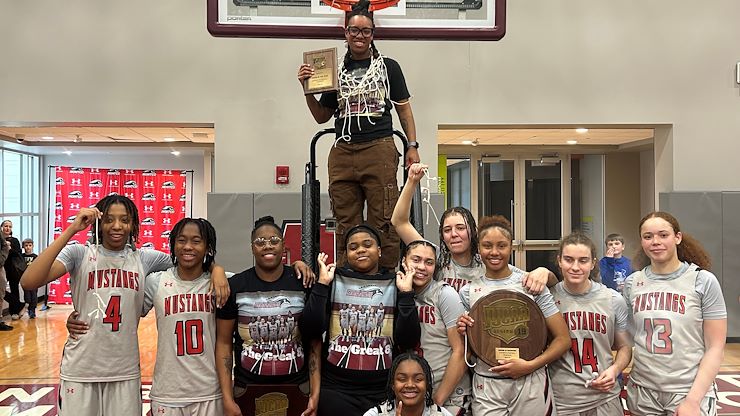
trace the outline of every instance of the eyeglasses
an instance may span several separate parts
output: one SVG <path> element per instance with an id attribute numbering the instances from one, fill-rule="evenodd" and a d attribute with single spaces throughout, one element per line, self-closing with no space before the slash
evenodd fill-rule
<path id="1" fill-rule="evenodd" d="M 372 36 L 374 32 L 374 28 L 364 27 L 366 28 L 361 28 L 354 26 L 350 26 L 346 28 L 346 32 L 348 33 L 352 36 L 357 36 L 361 33 L 363 37 L 368 37 Z"/>
<path id="2" fill-rule="evenodd" d="M 275 246 L 279 244 L 283 241 L 283 239 L 277 236 L 273 236 L 268 238 L 261 237 L 257 238 L 252 242 L 255 246 L 259 247 L 263 247 L 267 245 L 268 243 L 272 246 Z"/>

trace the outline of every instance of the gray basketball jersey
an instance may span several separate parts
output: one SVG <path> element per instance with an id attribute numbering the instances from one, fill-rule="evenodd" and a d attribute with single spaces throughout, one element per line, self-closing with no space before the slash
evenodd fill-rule
<path id="1" fill-rule="evenodd" d="M 150 397 L 159 403 L 172 404 L 186 404 L 211 400 L 221 398 L 221 393 L 216 370 L 215 355 L 216 326 L 215 319 L 216 303 L 215 296 L 210 293 L 210 274 L 205 273 L 193 281 L 184 281 L 177 276 L 176 267 L 166 271 L 153 274 L 148 277 L 145 307 L 146 312 L 152 300 L 155 311 L 158 335 L 156 363 Z"/>
<path id="2" fill-rule="evenodd" d="M 481 298 L 496 290 L 508 290 L 520 292 L 533 299 L 541 309 L 545 318 L 546 318 L 559 312 L 549 291 L 546 289 L 539 295 L 534 296 L 525 292 L 522 283 L 525 273 L 518 269 L 513 269 L 512 273 L 508 278 L 502 279 L 489 279 L 484 277 L 480 277 L 473 280 L 461 289 L 460 293 L 463 304 L 472 306 Z M 489 371 L 490 366 L 476 359 L 476 364 L 473 370 L 480 375 L 487 377 L 501 377 L 493 372 Z M 474 326 L 472 330 L 476 330 Z"/>
<path id="3" fill-rule="evenodd" d="M 66 342 L 61 363 L 60 376 L 62 380 L 81 382 L 102 382 L 130 380 L 140 378 L 139 353 L 137 330 L 143 302 L 145 274 L 140 257 L 141 251 L 133 251 L 127 246 L 123 251 L 114 252 L 92 245 L 85 248 L 84 257 L 77 264 L 70 277 L 70 288 L 75 309 L 79 312 L 81 320 L 88 322 L 90 328 L 87 333 L 75 340 L 70 338 Z"/>
<path id="4" fill-rule="evenodd" d="M 635 330 L 635 345 L 631 379 L 636 385 L 663 392 L 684 393 L 689 391 L 697 374 L 699 365 L 704 353 L 702 306 L 700 298 L 695 290 L 698 273 L 697 266 L 692 263 L 680 277 L 673 279 L 653 279 L 646 276 L 644 270 L 632 273 L 628 301 L 632 311 Z"/>
<path id="5" fill-rule="evenodd" d="M 571 350 L 549 365 L 555 402 L 557 410 L 569 414 L 582 412 L 595 408 L 619 395 L 621 388 L 618 382 L 608 393 L 585 387 L 585 383 L 593 378 L 592 372 L 600 373 L 613 365 L 612 348 L 616 327 L 616 315 L 613 305 L 613 297 L 622 297 L 615 291 L 593 281 L 591 291 L 582 295 L 571 295 L 560 281 L 553 289 L 552 294 L 556 304 L 563 315 L 571 337 Z"/>
<path id="6" fill-rule="evenodd" d="M 362 416 L 392 416 L 396 414 L 396 409 L 391 407 L 391 406 L 388 402 L 384 402 L 379 405 L 372 408 L 365 412 Z M 453 416 L 444 408 L 440 407 L 436 405 L 427 406 L 423 409 L 422 416 Z"/>
<path id="7" fill-rule="evenodd" d="M 485 266 L 481 263 L 473 262 L 471 266 L 461 266 L 451 259 L 448 266 L 440 270 L 439 279 L 440 280 L 450 285 L 455 291 L 459 292 L 461 288 L 476 278 L 483 276 L 485 276 L 486 270 Z M 510 264 L 508 266 L 511 271 L 525 273 L 520 269 Z"/>
<path id="8" fill-rule="evenodd" d="M 379 309 L 374 313 L 376 314 L 375 319 L 376 328 L 377 327 L 382 327 L 384 322 L 384 317 L 385 313 L 384 309 Z"/>
<path id="9" fill-rule="evenodd" d="M 447 267 L 440 269 L 440 273 L 439 276 L 440 280 L 450 285 L 455 291 L 459 291 L 463 286 L 467 284 L 475 278 L 485 275 L 486 270 L 484 265 L 479 263 L 480 262 L 473 261 L 471 266 L 463 266 L 450 259 L 450 263 Z"/>
<path id="10" fill-rule="evenodd" d="M 443 378 L 452 349 L 449 343 L 445 319 L 442 315 L 438 302 L 441 290 L 448 290 L 454 293 L 454 289 L 440 281 L 431 281 L 427 287 L 420 293 L 415 294 L 421 330 L 421 354 L 427 361 L 432 369 L 433 377 L 433 388 L 438 388 Z M 469 375 L 466 373 L 455 388 L 453 395 L 469 395 L 471 391 L 471 383 Z M 465 310 L 460 307 L 461 315 Z"/>
<path id="11" fill-rule="evenodd" d="M 358 325 L 360 328 L 360 330 L 364 330 L 366 325 L 367 314 L 368 313 L 360 311 L 362 312 L 358 312 Z"/>

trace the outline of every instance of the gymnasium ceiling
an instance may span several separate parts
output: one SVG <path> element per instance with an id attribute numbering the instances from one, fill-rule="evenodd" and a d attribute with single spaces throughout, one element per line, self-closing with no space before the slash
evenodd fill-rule
<path id="1" fill-rule="evenodd" d="M 633 144 L 640 144 L 653 139 L 654 135 L 654 128 L 641 128 L 627 127 L 623 128 L 605 127 L 594 127 L 584 128 L 547 125 L 531 127 L 522 127 L 491 125 L 440 125 L 437 134 L 437 141 L 439 145 L 461 145 L 484 146 L 488 145 L 541 146 L 577 145 L 582 146 L 594 145 L 599 146 L 623 146 Z"/>
<path id="2" fill-rule="evenodd" d="M 0 138 L 9 141 L 15 141 L 19 138 L 23 138 L 23 144 L 30 146 L 88 145 L 103 146 L 128 145 L 144 146 L 149 145 L 166 145 L 174 143 L 180 145 L 212 146 L 215 139 L 213 124 L 201 124 L 187 123 L 183 124 L 141 123 L 59 123 L 55 124 L 45 123 L 36 123 L 32 125 L 0 125 Z"/>
<path id="3" fill-rule="evenodd" d="M 166 147 L 170 146 L 212 148 L 215 140 L 215 129 L 211 123 L 28 123 L 0 123 L 0 139 L 16 144 L 18 137 L 23 138 L 23 142 L 17 147 L 42 146 L 70 148 L 74 146 L 117 147 Z M 564 146 L 568 145 L 587 146 L 634 146 L 653 142 L 654 132 L 653 127 L 604 125 L 578 129 L 583 126 L 543 125 L 526 126 L 516 125 L 449 125 L 439 125 L 437 133 L 437 144 L 444 146 Z"/>

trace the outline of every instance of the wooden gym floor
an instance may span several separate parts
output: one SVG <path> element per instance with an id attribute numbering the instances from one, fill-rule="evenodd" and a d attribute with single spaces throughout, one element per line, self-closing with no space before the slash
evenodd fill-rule
<path id="1" fill-rule="evenodd" d="M 71 311 L 71 306 L 54 305 L 49 311 L 37 311 L 37 318 L 31 321 L 26 313 L 20 320 L 6 322 L 14 326 L 14 330 L 0 333 L 0 416 L 56 416 L 56 391 L 62 350 L 67 334 L 64 322 Z M 720 392 L 719 413 L 723 415 L 740 415 L 740 344 L 728 344 L 725 350 L 725 356 L 717 382 Z M 154 313 L 150 314 L 141 320 L 139 335 L 145 414 L 149 410 L 148 401 L 148 391 L 152 378 L 156 353 L 156 328 Z"/>

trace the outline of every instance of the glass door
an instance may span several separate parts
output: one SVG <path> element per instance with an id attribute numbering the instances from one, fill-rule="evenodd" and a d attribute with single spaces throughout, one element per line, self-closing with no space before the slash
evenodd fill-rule
<path id="1" fill-rule="evenodd" d="M 527 270 L 542 266 L 555 270 L 556 266 L 555 259 L 557 247 L 563 231 L 569 227 L 569 217 L 563 214 L 568 211 L 569 182 L 564 179 L 563 172 L 568 172 L 569 159 L 553 155 L 498 155 L 493 157 L 485 156 L 480 159 L 478 179 L 479 202 L 478 207 L 479 216 L 490 215 L 502 215 L 511 221 L 514 233 L 512 262 L 518 267 Z"/>

